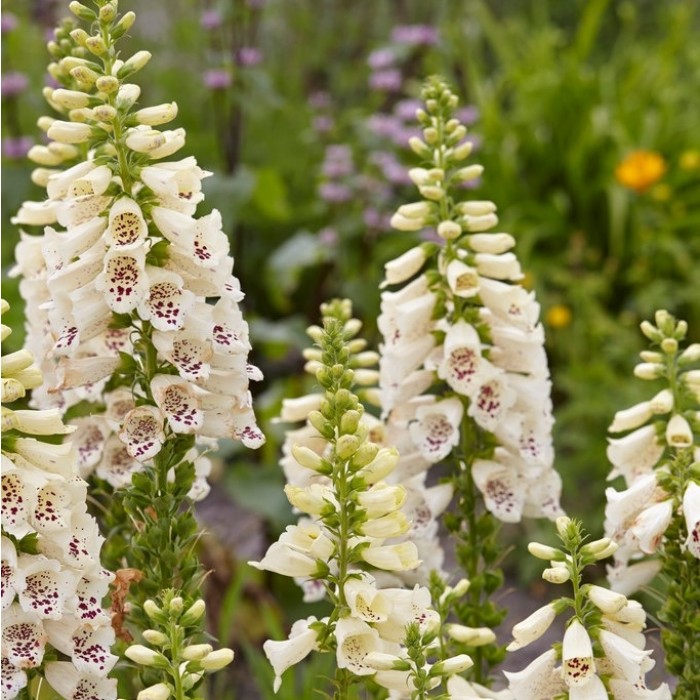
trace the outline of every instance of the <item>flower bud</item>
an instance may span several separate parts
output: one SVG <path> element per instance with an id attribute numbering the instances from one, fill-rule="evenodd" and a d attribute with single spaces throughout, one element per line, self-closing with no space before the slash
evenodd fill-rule
<path id="1" fill-rule="evenodd" d="M 169 686 L 164 683 L 159 683 L 146 688 L 140 691 L 137 696 L 137 700 L 167 700 L 172 696 L 172 692 Z"/>
<path id="2" fill-rule="evenodd" d="M 422 220 L 431 215 L 431 206 L 428 202 L 423 201 L 402 205 L 398 208 L 397 213 L 406 218 L 413 219 L 420 219 Z"/>
<path id="3" fill-rule="evenodd" d="M 102 122 L 110 122 L 115 120 L 117 116 L 117 110 L 112 106 L 107 104 L 103 104 L 98 106 L 93 109 L 93 114 L 95 119 Z"/>
<path id="4" fill-rule="evenodd" d="M 395 670 L 406 671 L 410 670 L 410 663 L 400 657 L 390 654 L 382 652 L 370 652 L 363 658 L 363 664 L 378 671 L 389 670 Z"/>
<path id="5" fill-rule="evenodd" d="M 139 644 L 129 646 L 123 654 L 136 663 L 141 665 L 166 667 L 169 663 L 165 656 L 161 653 Z"/>
<path id="6" fill-rule="evenodd" d="M 434 664 L 430 670 L 430 676 L 441 675 L 454 675 L 467 670 L 474 664 L 472 660 L 467 654 L 459 654 L 459 655 L 445 659 Z"/>
<path id="7" fill-rule="evenodd" d="M 89 36 L 85 30 L 81 28 L 76 28 L 69 33 L 71 37 L 75 43 L 81 46 L 85 46 L 85 41 Z"/>
<path id="8" fill-rule="evenodd" d="M 550 568 L 546 568 L 542 573 L 542 578 L 547 581 L 554 584 L 562 584 L 570 580 L 571 575 L 569 569 L 566 567 L 552 567 Z"/>
<path id="9" fill-rule="evenodd" d="M 662 334 L 653 324 L 646 320 L 641 322 L 640 327 L 641 332 L 650 340 L 653 342 L 660 342 L 662 338 Z"/>
<path id="10" fill-rule="evenodd" d="M 162 611 L 153 600 L 149 599 L 143 603 L 143 609 L 147 616 L 152 619 L 156 619 L 160 616 L 162 616 Z"/>
<path id="11" fill-rule="evenodd" d="M 410 523 L 403 511 L 397 510 L 379 518 L 371 519 L 368 520 L 360 526 L 361 533 L 367 536 L 382 539 L 397 537 L 406 533 L 410 527 Z"/>
<path id="12" fill-rule="evenodd" d="M 423 130 L 423 136 L 427 144 L 433 145 L 438 142 L 439 136 L 437 129 L 433 127 L 428 127 Z"/>
<path id="13" fill-rule="evenodd" d="M 205 611 L 206 607 L 205 601 L 201 599 L 198 599 L 185 611 L 179 621 L 180 625 L 184 627 L 191 626 L 198 622 L 202 617 Z"/>
<path id="14" fill-rule="evenodd" d="M 138 110 L 133 116 L 139 124 L 143 124 L 151 126 L 155 126 L 170 122 L 177 117 L 178 109 L 176 102 L 171 102 Z"/>
<path id="15" fill-rule="evenodd" d="M 166 140 L 164 135 L 159 131 L 150 129 L 140 130 L 134 129 L 130 129 L 127 133 L 125 141 L 127 147 L 136 152 L 143 153 L 151 153 L 165 144 Z"/>
<path id="16" fill-rule="evenodd" d="M 375 458 L 364 467 L 359 473 L 367 485 L 371 485 L 380 481 L 393 472 L 397 465 L 400 458 L 399 451 L 393 447 L 391 448 L 383 448 L 378 451 Z M 371 445 L 374 443 L 365 443 L 355 455 L 351 464 L 353 464 L 358 453 L 363 449 L 365 445 Z"/>
<path id="17" fill-rule="evenodd" d="M 608 615 L 616 613 L 626 606 L 628 602 L 627 598 L 623 595 L 597 585 L 590 585 L 587 591 L 587 596 L 603 613 Z"/>
<path id="18" fill-rule="evenodd" d="M 484 627 L 474 628 L 459 624 L 451 624 L 446 625 L 447 634 L 453 639 L 458 642 L 466 644 L 469 646 L 481 646 L 493 643 L 496 638 L 495 633 L 489 628 Z"/>
<path id="19" fill-rule="evenodd" d="M 614 541 L 607 537 L 605 537 L 586 544 L 580 550 L 582 555 L 592 557 L 596 560 L 600 560 L 606 558 L 612 554 L 618 549 L 618 545 Z"/>
<path id="20" fill-rule="evenodd" d="M 101 7 L 99 11 L 99 19 L 101 22 L 108 23 L 113 21 L 117 14 L 115 3 L 109 2 Z"/>
<path id="21" fill-rule="evenodd" d="M 136 19 L 136 15 L 132 10 L 123 15 L 114 27 L 112 28 L 111 33 L 113 39 L 117 39 L 124 35 L 131 27 Z"/>
<path id="22" fill-rule="evenodd" d="M 409 140 L 408 144 L 412 151 L 417 155 L 422 158 L 426 159 L 430 158 L 432 154 L 431 150 L 423 140 L 416 136 L 412 136 Z"/>
<path id="23" fill-rule="evenodd" d="M 200 660 L 209 655 L 213 651 L 213 647 L 209 644 L 193 644 L 185 647 L 181 653 L 181 658 L 185 660 Z"/>
<path id="24" fill-rule="evenodd" d="M 206 657 L 199 662 L 203 670 L 213 672 L 225 667 L 233 661 L 234 655 L 233 649 L 223 648 L 212 652 Z"/>
<path id="25" fill-rule="evenodd" d="M 664 338 L 661 343 L 661 348 L 664 353 L 672 355 L 676 353 L 678 349 L 678 341 L 674 338 Z"/>
<path id="26" fill-rule="evenodd" d="M 467 158 L 471 153 L 473 149 L 473 143 L 470 141 L 466 141 L 456 146 L 452 151 L 452 158 L 455 160 L 463 160 Z"/>
<path id="27" fill-rule="evenodd" d="M 700 360 L 700 343 L 693 343 L 686 348 L 680 355 L 678 359 L 679 365 L 682 366 L 696 362 Z"/>
<path id="28" fill-rule="evenodd" d="M 309 488 L 299 487 L 288 484 L 283 488 L 288 500 L 293 507 L 307 514 L 318 515 L 322 514 L 328 508 L 329 503 L 321 494 L 318 490 L 312 492 Z"/>
<path id="29" fill-rule="evenodd" d="M 461 182 L 467 182 L 476 179 L 482 175 L 484 169 L 482 165 L 474 164 L 460 169 L 453 175 L 455 179 Z"/>
<path id="30" fill-rule="evenodd" d="M 93 54 L 99 56 L 103 55 L 107 51 L 107 47 L 105 43 L 103 38 L 99 35 L 95 35 L 86 38 L 84 44 L 87 49 Z"/>
<path id="31" fill-rule="evenodd" d="M 640 363 L 635 366 L 633 371 L 635 376 L 640 379 L 647 380 L 653 380 L 663 376 L 664 370 L 664 366 L 656 363 Z"/>
<path id="32" fill-rule="evenodd" d="M 116 77 L 112 76 L 101 76 L 95 81 L 95 85 L 97 89 L 101 92 L 106 94 L 110 94 L 119 90 L 120 82 Z"/>
<path id="33" fill-rule="evenodd" d="M 324 466 L 323 459 L 318 454 L 308 447 L 297 444 L 292 445 L 292 454 L 295 460 L 302 466 L 317 472 L 323 470 Z"/>
<path id="34" fill-rule="evenodd" d="M 360 446 L 360 439 L 355 435 L 342 435 L 336 440 L 335 451 L 336 455 L 339 459 L 344 460 L 350 459 L 353 456 Z"/>
<path id="35" fill-rule="evenodd" d="M 119 79 L 123 79 L 142 69 L 149 61 L 153 55 L 150 52 L 143 50 L 137 52 L 129 58 L 117 72 L 117 76 Z"/>
<path id="36" fill-rule="evenodd" d="M 83 143 L 88 141 L 94 132 L 93 127 L 87 124 L 55 120 L 52 124 L 47 133 L 48 137 L 61 143 L 70 144 Z"/>
<path id="37" fill-rule="evenodd" d="M 423 185 L 418 188 L 420 193 L 427 199 L 434 201 L 438 201 L 442 200 L 445 196 L 445 190 L 441 187 L 434 185 Z"/>
<path id="38" fill-rule="evenodd" d="M 440 237 L 445 240 L 451 240 L 457 238 L 462 232 L 462 228 L 457 222 L 445 220 L 439 223 L 437 227 L 437 232 Z"/>
<path id="39" fill-rule="evenodd" d="M 89 103 L 89 95 L 81 91 L 58 88 L 51 93 L 51 100 L 60 106 L 66 109 L 73 109 L 86 107 Z"/>
<path id="40" fill-rule="evenodd" d="M 561 561 L 566 557 L 562 551 L 553 547 L 536 542 L 530 542 L 528 545 L 528 551 L 534 556 L 540 559 L 548 561 Z"/>
<path id="41" fill-rule="evenodd" d="M 95 85 L 96 82 L 100 75 L 86 66 L 78 66 L 70 70 L 71 76 L 82 86 L 89 88 Z"/>
<path id="42" fill-rule="evenodd" d="M 76 0 L 73 0 L 69 5 L 69 10 L 76 16 L 80 19 L 90 22 L 94 21 L 97 17 L 94 11 L 90 9 Z"/>
<path id="43" fill-rule="evenodd" d="M 145 629 L 142 634 L 145 640 L 150 644 L 157 646 L 162 646 L 168 642 L 168 637 L 163 633 L 157 630 L 151 629 Z"/>

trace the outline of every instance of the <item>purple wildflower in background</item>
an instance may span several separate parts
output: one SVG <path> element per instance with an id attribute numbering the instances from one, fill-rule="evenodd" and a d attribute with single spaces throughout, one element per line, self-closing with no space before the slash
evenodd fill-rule
<path id="1" fill-rule="evenodd" d="M 330 132 L 333 128 L 334 124 L 334 120 L 330 116 L 326 115 L 316 115 L 312 121 L 313 129 L 317 132 L 321 134 Z"/>
<path id="2" fill-rule="evenodd" d="M 423 45 L 435 45 L 438 41 L 438 34 L 437 29 L 428 25 L 400 25 L 393 29 L 391 37 L 394 42 L 401 44 L 414 46 Z"/>
<path id="3" fill-rule="evenodd" d="M 325 109 L 329 107 L 331 103 L 330 97 L 328 93 L 324 91 L 315 91 L 309 96 L 308 100 L 311 107 L 315 109 Z"/>
<path id="4" fill-rule="evenodd" d="M 1 88 L 2 97 L 13 97 L 23 92 L 28 86 L 28 77 L 23 73 L 15 71 L 10 71 L 2 75 Z"/>
<path id="5" fill-rule="evenodd" d="M 262 53 L 257 47 L 241 47 L 238 52 L 237 56 L 239 64 L 245 66 L 254 66 L 260 64 L 262 60 Z"/>
<path id="6" fill-rule="evenodd" d="M 400 91 L 402 84 L 402 78 L 400 70 L 391 69 L 373 72 L 369 78 L 369 85 L 374 90 L 389 92 Z"/>
<path id="7" fill-rule="evenodd" d="M 416 118 L 416 111 L 422 107 L 422 103 L 418 100 L 414 99 L 404 99 L 397 102 L 393 110 L 395 115 L 399 118 L 405 121 L 415 122 Z"/>
<path id="8" fill-rule="evenodd" d="M 386 69 L 393 66 L 396 59 L 396 56 L 394 52 L 391 48 L 382 48 L 372 51 L 369 55 L 367 60 L 368 66 L 374 70 Z"/>
<path id="9" fill-rule="evenodd" d="M 350 188 L 345 185 L 333 182 L 324 182 L 319 187 L 319 194 L 322 199 L 330 203 L 340 203 L 349 201 L 352 197 L 352 192 Z"/>
<path id="10" fill-rule="evenodd" d="M 3 12 L 0 16 L 0 31 L 4 34 L 13 31 L 17 27 L 18 23 L 17 17 L 13 14 L 9 12 Z"/>
<path id="11" fill-rule="evenodd" d="M 265 4 L 265 0 L 247 0 L 247 3 L 249 8 L 258 10 L 263 8 Z"/>
<path id="12" fill-rule="evenodd" d="M 5 158 L 14 160 L 25 158 L 27 153 L 34 144 L 33 139 L 27 136 L 23 136 L 21 137 L 7 137 L 2 140 L 2 154 Z"/>
<path id="13" fill-rule="evenodd" d="M 333 179 L 349 175 L 353 172 L 353 166 L 352 153 L 349 146 L 342 144 L 335 144 L 327 147 L 322 168 L 323 175 Z"/>
<path id="14" fill-rule="evenodd" d="M 230 87 L 232 81 L 230 73 L 224 69 L 213 69 L 205 71 L 203 78 L 205 86 L 212 90 L 221 90 Z"/>
<path id="15" fill-rule="evenodd" d="M 221 26 L 222 20 L 221 15 L 218 10 L 212 8 L 204 11 L 201 16 L 200 21 L 202 28 L 209 30 L 211 30 Z"/>
<path id="16" fill-rule="evenodd" d="M 320 244 L 330 247 L 334 247 L 338 241 L 338 233 L 334 228 L 330 227 L 325 227 L 318 232 L 318 240 Z"/>
<path id="17" fill-rule="evenodd" d="M 455 117 L 462 123 L 467 126 L 474 124 L 479 118 L 479 111 L 477 107 L 472 105 L 467 105 L 457 110 Z"/>

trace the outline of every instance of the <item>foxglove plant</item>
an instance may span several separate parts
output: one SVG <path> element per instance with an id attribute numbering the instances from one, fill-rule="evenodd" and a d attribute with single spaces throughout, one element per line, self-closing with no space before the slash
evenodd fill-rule
<path id="1" fill-rule="evenodd" d="M 651 343 L 651 349 L 640 353 L 643 361 L 634 368 L 636 377 L 649 381 L 660 380 L 664 386 L 653 398 L 616 413 L 609 432 L 624 436 L 609 440 L 608 456 L 614 468 L 609 477 L 623 476 L 627 487 L 624 491 L 607 488 L 606 532 L 619 546 L 612 566 L 608 568 L 608 576 L 614 590 L 629 594 L 650 582 L 660 570 L 664 584 L 664 602 L 658 616 L 665 624 L 662 634 L 667 666 L 679 679 L 676 698 L 692 698 L 700 682 L 700 647 L 698 643 L 700 604 L 697 593 L 700 583 L 700 364 L 700 344 L 692 344 L 683 349 L 681 345 L 687 333 L 687 323 L 675 320 L 667 311 L 657 311 L 656 325 L 645 321 L 640 328 Z"/>
<path id="2" fill-rule="evenodd" d="M 207 176 L 192 157 L 176 161 L 165 160 L 185 144 L 185 129 L 162 131 L 155 128 L 176 118 L 176 103 L 135 109 L 141 88 L 128 80 L 150 60 L 150 52 L 139 51 L 126 60 L 118 59 L 117 42 L 133 25 L 135 13 L 118 14 L 116 1 L 95 0 L 92 8 L 74 1 L 69 8 L 88 28 L 61 26 L 49 48 L 55 60 L 48 70 L 63 87 L 44 92 L 49 103 L 63 118 L 41 118 L 50 143 L 30 151 L 30 159 L 52 167 L 35 169 L 32 180 L 46 187 L 48 198 L 41 202 L 25 202 L 13 221 L 25 229 L 17 253 L 20 290 L 31 310 L 27 339 L 44 360 L 50 390 L 33 395 L 36 405 L 58 405 L 74 425 L 82 475 L 94 474 L 106 495 L 104 520 L 111 533 L 105 557 L 116 566 L 125 564 L 146 574 L 132 598 L 136 604 L 148 597 L 160 600 L 172 588 L 188 607 L 198 600 L 202 573 L 195 551 L 198 532 L 191 501 L 207 495 L 208 453 L 224 437 L 254 448 L 264 443 L 253 413 L 248 381 L 262 378 L 259 370 L 246 361 L 251 342 L 238 302 L 243 299 L 218 210 L 196 218 L 196 206 L 203 198 L 200 181 Z M 150 624 L 140 605 L 133 605 L 128 621 L 138 630 Z M 178 691 L 177 698 L 190 697 L 195 687 Z M 58 165 L 75 163 L 63 171 Z M 44 235 L 30 235 L 38 227 Z"/>
<path id="3" fill-rule="evenodd" d="M 376 381 L 376 371 L 366 367 L 376 362 L 376 353 L 364 352 L 365 341 L 355 337 L 360 327 L 347 301 L 336 301 L 322 307 L 323 327 L 313 326 L 307 331 L 318 346 L 305 354 L 325 394 L 287 401 L 283 407 L 282 420 L 307 418 L 306 427 L 289 433 L 290 446 L 284 460 L 288 483 L 284 491 L 293 507 L 304 515 L 297 525 L 289 526 L 259 562 L 251 562 L 252 566 L 299 579 L 311 600 L 327 597 L 333 607 L 328 617 L 296 621 L 287 641 L 267 641 L 263 647 L 276 673 L 275 690 L 279 689 L 282 673 L 314 651 L 336 653 L 335 698 L 346 698 L 352 685 L 369 676 L 398 697 L 425 698 L 443 679 L 467 668 L 472 662 L 462 654 L 431 665 L 439 618 L 430 607 L 430 592 L 417 584 L 412 588 L 399 587 L 401 574 L 416 569 L 419 565 L 417 545 L 403 537 L 411 526 L 402 508 L 407 498 L 407 488 L 388 481 L 400 457 L 395 448 L 381 447 L 373 438 L 373 425 L 353 389 L 353 385 Z"/>
<path id="4" fill-rule="evenodd" d="M 72 432 L 72 428 L 64 424 L 58 410 L 13 410 L 8 406 L 42 383 L 42 374 L 27 349 L 2 356 L 2 699 L 9 700 L 19 696 L 26 687 L 34 698 L 42 677 L 66 700 L 108 700 L 116 697 L 116 681 L 106 678 L 118 658 L 109 652 L 115 638 L 109 614 L 101 605 L 113 575 L 100 566 L 100 548 L 103 541 L 96 522 L 87 512 L 87 484 L 79 477 L 76 451 L 71 443 L 56 444 L 50 439 Z M 11 333 L 11 329 L 2 324 L 2 341 Z M 3 315 L 9 307 L 3 299 L 1 308 Z"/>
<path id="5" fill-rule="evenodd" d="M 670 700 L 671 694 L 667 684 L 662 684 L 653 691 L 645 685 L 645 675 L 655 664 L 650 651 L 645 649 L 646 641 L 643 633 L 646 623 L 646 613 L 640 604 L 606 588 L 583 582 L 583 569 L 606 558 L 616 551 L 617 545 L 608 537 L 588 543 L 580 522 L 562 516 L 556 520 L 558 533 L 564 547 L 560 549 L 533 541 L 528 547 L 533 556 L 550 562 L 550 567 L 543 572 L 543 578 L 557 584 L 571 583 L 573 597 L 562 597 L 542 607 L 513 628 L 514 641 L 508 646 L 508 651 L 516 651 L 539 639 L 550 627 L 557 615 L 571 609 L 574 614 L 568 619 L 562 643 L 543 653 L 520 672 L 505 672 L 513 697 L 519 700 L 540 700 L 544 698 L 567 698 L 571 700 L 631 700 L 635 698 L 653 698 L 657 700 Z"/>
<path id="6" fill-rule="evenodd" d="M 444 521 L 458 539 L 457 558 L 471 584 L 465 601 L 456 601 L 452 608 L 461 625 L 478 631 L 479 644 L 462 643 L 475 662 L 470 678 L 479 684 L 488 682 L 488 668 L 502 659 L 504 653 L 482 629 L 498 626 L 505 614 L 488 599 L 503 582 L 498 566 L 503 553 L 496 540 L 499 522 L 519 522 L 523 516 L 556 518 L 562 512 L 559 505 L 561 479 L 553 467 L 550 382 L 536 297 L 517 283 L 523 276 L 516 256 L 510 250 L 516 242 L 508 233 L 486 233 L 498 223 L 495 204 L 488 201 L 463 201 L 463 184 L 482 176 L 481 165 L 462 165 L 472 149 L 463 124 L 453 116 L 458 102 L 442 79 L 430 78 L 423 91 L 425 107 L 417 112 L 423 135 L 408 142 L 425 166 L 408 171 L 423 199 L 400 207 L 392 219 L 393 227 L 409 233 L 432 228 L 431 239 L 415 246 L 387 264 L 384 285 L 400 288 L 383 292 L 379 328 L 383 335 L 380 366 L 381 405 L 388 435 L 401 452 L 400 467 L 417 474 L 452 455 L 455 465 L 452 477 L 458 507 Z M 435 579 L 433 593 L 438 600 L 445 584 Z M 453 649 L 457 639 L 444 638 L 445 649 Z"/>

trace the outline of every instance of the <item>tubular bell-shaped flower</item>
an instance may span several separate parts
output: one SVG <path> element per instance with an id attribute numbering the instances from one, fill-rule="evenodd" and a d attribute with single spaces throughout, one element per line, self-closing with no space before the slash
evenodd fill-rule
<path id="1" fill-rule="evenodd" d="M 84 698 L 116 698 L 116 681 L 105 678 L 117 660 L 109 651 L 114 638 L 110 617 L 100 605 L 113 576 L 101 567 L 99 558 L 102 541 L 95 520 L 86 513 L 86 485 L 79 477 L 77 453 L 69 442 L 59 445 L 44 442 L 47 438 L 72 432 L 60 419 L 58 409 L 13 411 L 7 404 L 39 385 L 40 375 L 29 352 L 19 351 L 2 357 L 3 402 L 2 449 L 2 681 L 3 699 L 14 699 L 32 676 L 44 675 L 51 684 L 56 677 L 52 670 L 53 662 L 45 663 L 47 650 L 60 651 L 71 660 L 62 662 L 62 677 L 70 677 L 85 689 Z M 6 338 L 12 330 L 3 324 L 2 339 Z M 55 689 L 62 693 L 65 688 L 59 680 Z M 2 314 L 9 308 L 3 299 Z M 65 692 L 64 697 L 76 697 Z"/>

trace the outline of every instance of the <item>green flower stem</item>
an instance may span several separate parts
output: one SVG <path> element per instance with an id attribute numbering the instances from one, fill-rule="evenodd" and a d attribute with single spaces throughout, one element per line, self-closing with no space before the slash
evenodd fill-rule
<path id="1" fill-rule="evenodd" d="M 507 611 L 497 606 L 491 599 L 503 581 L 503 574 L 497 564 L 500 558 L 495 555 L 497 549 L 495 545 L 500 527 L 498 520 L 488 511 L 479 514 L 481 497 L 473 478 L 472 467 L 474 460 L 490 450 L 484 439 L 484 434 L 470 417 L 465 417 L 461 429 L 461 442 L 457 458 L 463 466 L 455 477 L 455 490 L 459 496 L 458 513 L 447 521 L 449 529 L 461 540 L 457 547 L 457 559 L 471 584 L 466 596 L 466 602 L 455 601 L 454 610 L 460 622 L 466 626 L 495 628 L 504 618 Z M 491 669 L 504 658 L 505 652 L 503 648 L 496 645 L 469 647 L 467 652 L 475 663 L 468 673 L 474 681 L 483 684 L 488 684 Z"/>
<path id="2" fill-rule="evenodd" d="M 676 514 L 666 532 L 665 539 L 660 551 L 663 578 L 668 582 L 664 602 L 659 612 L 659 619 L 665 623 L 661 636 L 667 669 L 679 679 L 674 698 L 678 700 L 691 700 L 697 696 L 697 690 L 700 685 L 700 562 L 682 547 L 688 535 L 684 518 Z M 686 486 L 690 478 L 690 467 L 693 460 L 692 448 L 679 452 L 671 464 L 671 476 L 679 486 L 674 497 L 675 512 L 677 513 Z"/>

